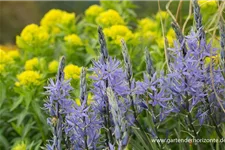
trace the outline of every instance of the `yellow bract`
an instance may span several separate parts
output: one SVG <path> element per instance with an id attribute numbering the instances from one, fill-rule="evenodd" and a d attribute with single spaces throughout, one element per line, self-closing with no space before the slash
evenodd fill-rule
<path id="1" fill-rule="evenodd" d="M 121 40 L 122 38 L 126 41 L 133 38 L 134 35 L 132 34 L 131 30 L 129 30 L 127 26 L 121 25 L 115 25 L 109 28 L 104 29 L 103 31 L 107 37 L 113 38 L 112 39 L 115 43 L 119 45 L 121 44 Z"/>
<path id="2" fill-rule="evenodd" d="M 25 66 L 25 70 L 34 70 L 38 68 L 39 62 L 38 58 L 36 57 L 34 58 L 33 58 L 29 60 L 26 61 Z"/>
<path id="3" fill-rule="evenodd" d="M 16 86 L 20 86 L 27 85 L 25 86 L 34 85 L 40 85 L 41 76 L 38 72 L 34 71 L 25 71 L 17 75 L 18 82 L 15 83 Z"/>
<path id="4" fill-rule="evenodd" d="M 123 19 L 117 11 L 110 9 L 106 11 L 101 13 L 100 14 L 96 19 L 96 22 L 104 27 L 109 27 L 113 25 L 124 25 L 125 23 Z"/>
<path id="5" fill-rule="evenodd" d="M 70 45 L 75 46 L 82 46 L 83 44 L 80 38 L 80 37 L 75 34 L 70 34 L 72 35 L 68 35 L 64 37 L 65 42 Z"/>
<path id="6" fill-rule="evenodd" d="M 10 64 L 14 62 L 12 57 L 9 56 L 6 52 L 1 49 L 0 50 L 0 64 Z"/>
<path id="7" fill-rule="evenodd" d="M 36 46 L 42 44 L 48 41 L 49 37 L 49 35 L 46 30 L 46 29 L 35 24 L 31 24 L 27 26 L 26 26 L 21 33 L 21 35 L 19 36 L 17 36 L 16 41 L 18 47 L 23 48 L 24 48 L 24 43 L 23 45 L 24 41 L 27 45 L 31 46 L 29 45 Z"/>
<path id="8" fill-rule="evenodd" d="M 104 10 L 101 6 L 97 5 L 93 5 L 91 6 L 85 11 L 85 15 L 87 16 L 94 17 L 98 16 L 100 13 L 104 11 Z"/>
<path id="9" fill-rule="evenodd" d="M 167 33 L 167 37 L 166 35 L 168 42 L 168 43 L 170 47 L 173 46 L 173 42 L 176 38 L 176 36 L 174 31 L 171 27 Z"/>
<path id="10" fill-rule="evenodd" d="M 75 101 L 78 106 L 81 106 L 81 102 L 79 98 L 76 98 Z"/>
<path id="11" fill-rule="evenodd" d="M 211 7 L 216 7 L 217 5 L 217 4 L 216 0 L 198 0 L 198 5 L 199 3 L 200 7 L 204 9 L 204 8 Z"/>
<path id="12" fill-rule="evenodd" d="M 75 13 L 68 13 L 68 12 L 57 9 L 53 9 L 51 10 L 45 14 L 41 21 L 41 25 L 47 28 L 50 33 L 56 34 L 60 32 L 62 26 L 67 28 L 72 27 L 72 28 L 75 27 Z"/>
<path id="13" fill-rule="evenodd" d="M 65 77 L 66 80 L 71 78 L 75 79 L 79 79 L 80 78 L 81 68 L 75 65 L 71 64 L 67 65 L 64 69 Z"/>
<path id="14" fill-rule="evenodd" d="M 145 19 L 141 19 L 138 23 L 138 27 L 140 31 L 141 30 L 145 32 L 147 31 L 151 31 L 156 29 L 157 27 L 157 22 L 153 20 L 148 18 L 143 18 Z"/>
<path id="15" fill-rule="evenodd" d="M 157 11 L 156 18 L 158 20 L 160 20 L 160 17 L 163 21 L 164 20 L 169 18 L 169 14 L 165 11 L 159 11 L 158 13 Z"/>
<path id="16" fill-rule="evenodd" d="M 156 42 L 159 48 L 164 48 L 164 38 L 159 36 L 158 38 L 157 36 Z"/>
<path id="17" fill-rule="evenodd" d="M 17 58 L 21 55 L 20 54 L 18 50 L 11 50 L 13 51 L 9 51 L 8 54 L 8 55 L 13 58 Z"/>
<path id="18" fill-rule="evenodd" d="M 218 55 L 211 56 L 211 59 L 209 55 L 209 57 L 205 57 L 205 64 L 206 66 L 210 65 L 210 61 L 212 60 L 212 64 L 217 65 L 220 63 L 220 54 L 216 54 Z"/>
<path id="19" fill-rule="evenodd" d="M 27 148 L 26 144 L 23 142 L 21 143 L 16 145 L 11 149 L 14 150 L 26 150 Z"/>
<path id="20" fill-rule="evenodd" d="M 89 92 L 87 100 L 87 105 L 90 105 L 93 101 L 93 97 Z M 79 98 L 76 98 L 75 101 L 78 106 L 82 105 L 81 104 L 81 102 Z"/>
<path id="21" fill-rule="evenodd" d="M 57 72 L 59 63 L 58 61 L 54 60 L 55 61 L 51 61 L 48 66 L 48 70 L 52 73 L 53 73 Z"/>

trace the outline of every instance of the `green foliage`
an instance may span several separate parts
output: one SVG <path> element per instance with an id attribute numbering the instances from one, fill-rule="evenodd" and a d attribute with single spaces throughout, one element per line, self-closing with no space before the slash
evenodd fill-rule
<path id="1" fill-rule="evenodd" d="M 71 84 L 76 89 L 79 89 L 80 66 L 90 67 L 91 61 L 99 55 L 99 48 L 97 30 L 98 25 L 101 24 L 106 36 L 110 55 L 115 56 L 122 60 L 120 41 L 122 37 L 126 41 L 134 71 L 134 77 L 139 79 L 145 69 L 145 63 L 144 48 L 148 48 L 153 58 L 153 62 L 154 66 L 158 72 L 166 68 L 165 55 L 164 50 L 165 46 L 172 47 L 175 36 L 170 26 L 172 19 L 168 12 L 160 11 L 156 14 L 152 16 L 146 14 L 146 18 L 137 18 L 135 11 L 136 6 L 130 1 L 101 1 L 99 5 L 89 7 L 81 17 L 74 13 L 70 13 L 60 10 L 54 9 L 49 11 L 40 22 L 40 25 L 32 24 L 25 27 L 20 35 L 16 35 L 16 43 L 18 48 L 19 56 L 14 57 L 6 50 L 0 49 L 1 58 L 0 63 L 0 149 L 8 150 L 19 145 L 26 146 L 27 149 L 37 150 L 45 146 L 46 140 L 51 136 L 46 121 L 46 115 L 43 109 L 43 104 L 45 100 L 43 85 L 46 85 L 47 79 L 54 76 L 58 68 L 57 61 L 63 54 L 67 59 L 67 70 L 64 71 L 68 78 L 72 78 Z M 165 144 L 152 142 L 151 135 L 139 128 L 133 128 L 134 134 L 130 139 L 127 149 L 147 150 L 154 149 L 169 149 Z M 185 125 L 181 124 L 179 120 L 179 116 L 176 116 L 177 120 L 168 120 L 171 126 L 167 129 L 174 129 L 176 134 L 170 136 L 174 138 L 179 138 L 188 136 L 184 129 Z M 206 4 L 202 4 L 203 8 L 202 10 L 204 14 L 203 22 L 208 25 L 207 28 L 215 28 L 217 25 L 210 22 L 214 19 L 217 5 L 213 5 L 209 11 L 205 6 Z M 150 112 L 146 112 L 139 117 L 142 126 L 146 126 L 153 127 L 153 125 Z M 166 130 L 158 131 L 152 128 L 153 132 L 158 132 L 160 136 L 165 137 Z M 184 145 L 179 144 L 179 149 L 192 148 L 196 146 Z M 77 90 L 71 95 L 76 99 L 79 97 L 79 91 Z M 101 15 L 111 15 L 114 17 L 101 18 Z M 166 36 L 168 43 L 163 40 Z M 163 126 L 166 124 L 162 123 L 157 126 Z M 182 16 L 184 20 L 188 16 Z M 35 80 L 34 74 L 38 77 Z M 109 27 L 109 22 L 113 23 Z M 213 138 L 216 133 L 212 133 Z M 188 31 L 191 28 L 187 26 Z M 52 60 L 56 62 L 51 64 Z M 101 14 L 107 12 L 109 14 Z M 90 95 L 90 101 L 92 100 Z M 163 27 L 164 33 L 162 31 Z"/>

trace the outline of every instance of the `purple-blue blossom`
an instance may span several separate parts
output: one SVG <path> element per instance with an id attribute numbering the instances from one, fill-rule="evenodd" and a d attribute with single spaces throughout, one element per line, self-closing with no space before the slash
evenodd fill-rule
<path id="1" fill-rule="evenodd" d="M 50 117 L 50 118 L 47 119 L 48 124 L 50 124 L 52 128 L 53 132 L 53 139 L 49 141 L 49 145 L 48 143 L 47 148 L 49 150 L 56 150 L 54 149 L 61 150 L 62 146 L 61 141 L 62 143 L 63 130 L 64 124 L 63 124 L 65 117 L 64 119 L 64 114 L 66 114 L 71 111 L 71 107 L 70 107 L 72 103 L 70 99 L 70 92 L 72 88 L 69 83 L 69 81 L 64 81 L 64 73 L 63 71 L 65 63 L 65 59 L 66 58 L 62 57 L 59 66 L 57 77 L 55 83 L 53 79 L 50 79 L 49 84 L 46 88 L 46 94 L 48 95 L 48 99 L 45 104 L 44 106 L 48 113 Z"/>

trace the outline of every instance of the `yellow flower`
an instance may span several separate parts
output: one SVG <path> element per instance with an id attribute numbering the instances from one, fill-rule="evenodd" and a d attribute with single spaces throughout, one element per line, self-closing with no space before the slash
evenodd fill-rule
<path id="1" fill-rule="evenodd" d="M 58 61 L 54 60 L 55 61 L 51 61 L 48 66 L 48 70 L 53 73 L 57 72 L 59 63 Z"/>
<path id="2" fill-rule="evenodd" d="M 9 64 L 13 63 L 13 58 L 9 56 L 6 52 L 1 49 L 0 50 L 0 64 Z"/>
<path id="3" fill-rule="evenodd" d="M 163 21 L 164 20 L 165 20 L 169 18 L 169 14 L 165 11 L 158 11 L 156 15 L 156 19 L 159 20 L 160 20 L 161 17 Z"/>
<path id="4" fill-rule="evenodd" d="M 79 98 L 76 98 L 75 101 L 78 106 L 81 106 L 81 102 Z"/>
<path id="5" fill-rule="evenodd" d="M 80 38 L 80 37 L 75 34 L 70 34 L 72 35 L 68 35 L 64 37 L 65 42 L 70 45 L 77 46 L 82 46 L 83 44 Z"/>
<path id="6" fill-rule="evenodd" d="M 60 26 L 68 28 L 75 28 L 75 13 L 68 13 L 68 12 L 57 9 L 53 9 L 51 10 L 45 14 L 41 21 L 41 25 L 47 28 L 49 32 L 56 34 L 60 32 L 61 32 L 62 29 L 58 26 Z"/>
<path id="7" fill-rule="evenodd" d="M 37 46 L 41 44 L 43 44 L 47 42 L 49 38 L 49 34 L 47 33 L 46 29 L 35 24 L 31 24 L 27 26 L 26 26 L 21 33 L 21 35 L 16 37 L 16 42 L 18 46 L 18 47 L 23 48 L 24 48 L 24 42 L 28 45 Z"/>
<path id="8" fill-rule="evenodd" d="M 75 65 L 71 64 L 67 65 L 64 69 L 65 77 L 66 80 L 71 78 L 75 79 L 79 79 L 80 78 L 81 68 Z"/>
<path id="9" fill-rule="evenodd" d="M 176 38 L 176 36 L 174 31 L 171 27 L 168 32 L 166 37 L 167 37 L 168 42 L 169 46 L 173 46 L 173 43 Z"/>
<path id="10" fill-rule="evenodd" d="M 90 105 L 93 101 L 93 97 L 90 93 L 88 94 L 87 105 Z M 78 106 L 81 106 L 81 102 L 79 98 L 76 98 L 75 101 Z"/>
<path id="11" fill-rule="evenodd" d="M 220 54 L 216 54 L 218 55 L 211 56 L 211 59 L 210 57 L 206 57 L 205 60 L 205 64 L 206 66 L 210 65 L 210 62 L 212 58 L 212 64 L 216 65 L 217 68 L 219 63 L 220 65 Z"/>
<path id="12" fill-rule="evenodd" d="M 207 8 L 212 7 L 216 7 L 217 5 L 217 4 L 216 0 L 198 0 L 198 3 L 200 7 L 204 9 Z"/>
<path id="13" fill-rule="evenodd" d="M 139 30 L 143 31 L 143 32 L 155 30 L 157 27 L 157 22 L 153 20 L 148 18 L 143 18 L 145 19 L 141 19 L 138 23 L 138 26 Z"/>
<path id="14" fill-rule="evenodd" d="M 164 41 L 163 37 L 158 37 L 156 40 L 156 42 L 159 48 L 164 48 Z"/>
<path id="15" fill-rule="evenodd" d="M 101 6 L 97 5 L 93 5 L 91 6 L 85 11 L 85 15 L 87 16 L 94 17 L 98 16 L 100 13 L 104 11 L 104 10 Z"/>
<path id="16" fill-rule="evenodd" d="M 89 92 L 88 97 L 87 104 L 90 105 L 93 101 L 93 97 Z"/>
<path id="17" fill-rule="evenodd" d="M 37 57 L 33 58 L 29 60 L 28 59 L 25 63 L 25 70 L 33 70 L 37 69 L 38 65 L 39 65 L 39 61 Z"/>
<path id="18" fill-rule="evenodd" d="M 103 31 L 107 37 L 113 38 L 112 39 L 115 43 L 119 45 L 121 44 L 121 40 L 122 38 L 126 41 L 133 38 L 134 36 L 132 32 L 128 29 L 129 28 L 123 25 L 115 25 L 109 28 L 104 29 Z"/>
<path id="19" fill-rule="evenodd" d="M 117 11 L 110 9 L 106 11 L 101 13 L 100 14 L 96 19 L 96 22 L 104 27 L 109 27 L 113 25 L 124 25 L 125 23 L 123 19 Z"/>
<path id="20" fill-rule="evenodd" d="M 17 50 L 11 50 L 13 51 L 9 51 L 8 54 L 10 57 L 14 58 L 14 59 L 19 57 L 20 55 L 19 51 Z"/>
<path id="21" fill-rule="evenodd" d="M 17 144 L 11 149 L 14 150 L 26 150 L 27 148 L 26 144 L 23 142 L 19 144 Z"/>
<path id="22" fill-rule="evenodd" d="M 28 70 L 30 71 L 25 71 L 17 75 L 18 82 L 15 83 L 16 86 L 20 86 L 27 85 L 25 86 L 34 85 L 40 85 L 41 76 L 38 72 L 34 71 L 32 71 Z"/>

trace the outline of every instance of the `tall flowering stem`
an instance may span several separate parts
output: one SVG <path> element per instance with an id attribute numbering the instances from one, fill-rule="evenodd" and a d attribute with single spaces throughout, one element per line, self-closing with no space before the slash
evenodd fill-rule
<path id="1" fill-rule="evenodd" d="M 125 118 L 126 114 L 125 116 L 126 111 L 125 113 L 119 106 L 118 100 L 117 99 L 114 93 L 110 87 L 108 88 L 107 89 L 107 94 L 109 98 L 109 104 L 111 107 L 111 112 L 114 124 L 114 132 L 116 139 L 118 147 L 118 150 L 122 150 L 123 146 L 126 146 L 128 141 L 128 135 L 127 128 L 128 130 L 127 122 Z M 120 101 L 122 100 L 121 98 Z"/>
<path id="2" fill-rule="evenodd" d="M 183 54 L 183 56 L 185 56 L 187 52 L 187 50 L 184 39 L 184 35 L 182 34 L 181 29 L 180 29 L 178 24 L 176 22 L 172 22 L 171 27 L 172 25 L 173 30 L 175 31 L 176 37 L 181 45 Z"/>
<path id="3" fill-rule="evenodd" d="M 100 50 L 101 53 L 100 53 L 103 60 L 106 62 L 108 58 L 109 57 L 106 43 L 104 34 L 101 26 L 100 28 L 99 26 L 98 30 L 99 42 L 101 47 Z"/>
<path id="4" fill-rule="evenodd" d="M 104 114 L 104 122 L 105 126 L 107 129 L 106 133 L 105 131 L 106 138 L 106 142 L 109 147 L 109 143 L 113 141 L 111 128 L 110 115 L 109 104 L 107 95 L 105 92 L 104 96 L 105 94 L 105 104 L 104 109 L 103 111 L 107 114 Z M 101 61 L 105 64 L 107 64 L 109 57 L 106 43 L 104 34 L 101 26 L 100 28 L 99 26 L 98 30 L 99 42 L 101 47 L 100 49 Z M 105 86 L 107 89 L 108 85 L 108 81 L 106 78 L 105 82 Z"/>
<path id="5" fill-rule="evenodd" d="M 196 24 L 196 28 L 199 33 L 199 41 L 203 40 L 201 39 L 205 40 L 205 34 L 202 23 L 202 17 L 200 11 L 200 7 L 198 3 L 198 0 L 193 0 L 194 17 L 195 19 Z"/>
<path id="6" fill-rule="evenodd" d="M 171 25 L 176 34 L 177 39 L 179 42 L 180 46 L 182 50 L 183 55 L 184 59 L 187 53 L 187 49 L 185 44 L 184 37 L 177 23 L 176 22 L 172 22 L 172 24 Z M 193 119 L 191 114 L 189 110 L 188 92 L 186 90 L 185 95 L 186 100 L 186 104 L 187 114 L 188 112 L 187 116 L 190 123 L 190 128 L 193 130 L 195 137 L 199 137 L 198 136 L 197 132 L 193 124 Z M 184 76 L 185 88 L 187 88 L 188 82 L 188 80 L 185 74 L 182 76 Z M 183 69 L 187 66 L 186 65 L 185 63 L 182 69 Z M 201 15 L 196 15 L 199 16 L 200 16 L 201 19 Z M 197 11 L 199 11 L 198 8 Z"/>
<path id="7" fill-rule="evenodd" d="M 220 55 L 221 53 L 221 65 L 223 70 L 224 76 L 225 74 L 225 23 L 222 17 L 221 16 L 219 24 L 220 30 L 221 40 L 220 38 L 221 52 Z"/>
<path id="8" fill-rule="evenodd" d="M 65 59 L 66 58 L 62 57 L 60 62 L 56 79 L 55 83 L 51 78 L 50 81 L 49 86 L 45 87 L 47 89 L 46 93 L 47 93 L 49 97 L 48 100 L 45 104 L 45 108 L 48 112 L 51 118 L 48 118 L 48 124 L 50 124 L 52 126 L 53 130 L 53 136 L 52 145 L 50 144 L 47 145 L 47 149 L 50 150 L 61 150 L 62 148 L 61 144 L 62 140 L 63 132 L 64 112 L 65 114 L 67 110 L 67 107 L 71 105 L 71 103 L 68 99 L 69 95 L 70 97 L 69 93 L 72 89 L 72 88 L 69 84 L 69 82 L 65 82 L 64 79 L 64 74 L 63 70 L 65 65 Z"/>
<path id="9" fill-rule="evenodd" d="M 202 19 L 200 11 L 200 8 L 198 3 L 197 0 L 194 0 L 193 7 L 194 7 L 194 11 L 196 24 L 196 28 L 199 35 L 199 47 L 204 50 L 203 51 L 202 54 L 200 53 L 201 57 L 200 62 L 202 64 L 204 64 L 203 59 L 206 57 L 211 57 L 212 53 L 212 51 L 211 47 L 207 46 L 206 41 L 206 37 L 202 24 Z M 210 65 L 208 69 L 201 65 L 202 74 L 207 74 L 207 72 L 210 72 L 210 85 L 213 86 L 213 91 L 211 92 L 215 93 L 217 101 L 224 112 L 224 110 L 220 98 L 218 98 L 217 89 L 215 88 L 215 84 L 218 84 L 214 82 L 215 78 L 216 77 L 212 77 L 217 75 L 215 71 L 216 71 L 212 64 L 212 58 L 210 61 Z M 210 105 L 211 105 L 211 103 L 207 95 L 207 90 L 205 86 L 204 89 L 204 98 L 207 104 L 208 114 L 216 130 L 216 132 L 220 139 L 224 137 L 221 134 L 221 130 L 218 125 L 215 119 L 212 114 L 213 114 L 213 111 Z M 224 25 L 225 24 L 221 23 L 222 19 L 220 21 L 221 39 L 224 40 L 224 38 L 223 38 L 225 35 L 223 34 L 224 29 Z M 223 40 L 221 44 L 222 49 L 221 52 L 223 52 L 224 43 L 225 43 Z M 202 79 L 204 80 L 202 81 L 206 87 L 206 80 Z M 205 55 L 204 57 L 204 53 L 208 53 Z M 224 72 L 224 69 L 222 65 L 223 70 Z M 217 74 L 222 73 L 220 72 Z M 221 59 L 223 57 L 222 55 Z M 219 74 L 221 75 L 223 74 Z"/>
<path id="10" fill-rule="evenodd" d="M 155 71 L 155 69 L 154 69 L 151 57 L 149 50 L 146 48 L 145 49 L 145 54 L 146 68 L 147 73 L 151 76 L 153 76 L 153 75 Z"/>
<path id="11" fill-rule="evenodd" d="M 85 68 L 82 68 L 80 78 L 80 99 L 81 103 L 85 105 L 86 108 L 87 105 L 87 89 L 86 76 L 86 72 Z M 84 138 L 85 148 L 88 150 L 88 146 L 87 135 L 87 131 L 85 126 L 84 131 Z M 83 121 L 86 126 L 86 119 L 84 115 L 83 117 Z"/>
<path id="12" fill-rule="evenodd" d="M 128 83 L 129 88 L 131 89 L 132 80 L 133 74 L 132 67 L 130 59 L 128 52 L 127 46 L 124 40 L 122 38 L 121 42 L 122 46 L 122 52 L 124 60 L 125 65 L 126 79 Z M 137 117 L 137 114 L 135 108 L 134 100 L 133 95 L 130 94 L 132 94 L 131 92 L 128 96 L 130 101 L 131 101 L 131 105 L 135 119 L 136 121 Z"/>
<path id="13" fill-rule="evenodd" d="M 81 104 L 80 106 L 74 103 L 73 102 L 72 108 L 69 114 L 66 115 L 66 130 L 65 130 L 67 134 L 70 138 L 71 143 L 73 143 L 73 149 L 87 149 L 85 150 L 92 149 L 97 149 L 97 144 L 99 137 L 99 131 L 101 123 L 97 116 L 93 111 L 93 110 L 92 106 L 88 106 L 87 103 L 87 90 L 86 75 L 86 71 L 83 67 L 81 72 L 80 79 L 80 98 Z"/>

